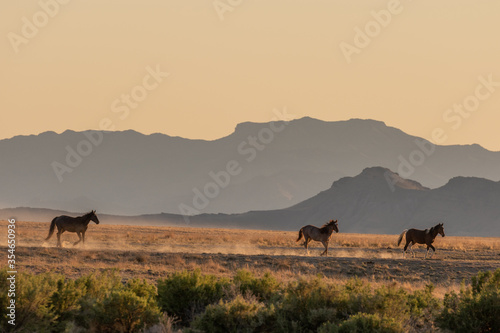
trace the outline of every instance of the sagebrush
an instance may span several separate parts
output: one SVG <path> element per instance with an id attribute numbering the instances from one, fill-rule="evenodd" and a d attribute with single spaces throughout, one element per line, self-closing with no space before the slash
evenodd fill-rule
<path id="1" fill-rule="evenodd" d="M 20 273 L 17 277 L 16 304 L 16 332 L 139 332 L 158 331 L 158 325 L 187 331 L 198 332 L 420 332 L 432 332 L 439 328 L 459 332 L 500 332 L 500 268 L 495 271 L 480 273 L 474 278 L 470 286 L 463 286 L 460 293 L 448 292 L 442 301 L 433 295 L 434 287 L 430 284 L 421 289 L 409 291 L 394 283 L 374 287 L 365 281 L 354 278 L 343 283 L 333 282 L 321 277 L 282 282 L 275 278 L 270 272 L 257 276 L 246 270 L 238 271 L 231 279 L 203 273 L 199 270 L 176 272 L 154 283 L 134 278 L 124 283 L 118 270 L 106 270 L 86 275 L 74 280 L 55 273 L 33 274 Z M 7 284 L 0 284 L 1 331 L 13 330 L 7 322 Z M 4 281 L 8 276 L 6 268 L 0 270 L 0 278 Z"/>

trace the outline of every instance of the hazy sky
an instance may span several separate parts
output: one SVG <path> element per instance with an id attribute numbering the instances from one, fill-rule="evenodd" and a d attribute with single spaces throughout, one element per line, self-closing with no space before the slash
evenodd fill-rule
<path id="1" fill-rule="evenodd" d="M 296 117 L 309 116 L 330 121 L 354 118 L 369 118 L 381 120 L 408 133 L 431 139 L 433 130 L 441 127 L 447 138 L 443 144 L 478 143 L 491 150 L 499 150 L 500 98 L 500 2 L 495 0 L 392 1 L 312 0 L 222 0 L 218 1 L 166 0 L 73 1 L 39 0 L 2 1 L 0 8 L 0 94 L 1 106 L 0 139 L 22 134 L 36 134 L 45 131 L 98 129 L 103 118 L 118 130 L 133 129 L 145 133 L 158 132 L 190 138 L 214 139 L 231 133 L 237 123 L 245 121 L 267 122 L 273 118 L 273 108 L 285 108 Z M 149 74 L 158 71 L 167 74 Z"/>

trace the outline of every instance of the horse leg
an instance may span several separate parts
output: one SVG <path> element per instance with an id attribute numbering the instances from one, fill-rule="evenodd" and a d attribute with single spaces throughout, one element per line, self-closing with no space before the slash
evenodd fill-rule
<path id="1" fill-rule="evenodd" d="M 428 249 L 430 247 L 433 251 L 430 256 L 429 258 L 430 258 L 434 255 L 435 251 L 436 251 L 434 246 L 431 244 L 432 245 L 428 245 Z"/>
<path id="2" fill-rule="evenodd" d="M 64 231 L 64 229 L 58 229 L 57 238 L 57 247 L 62 247 L 61 238 L 61 236 Z"/>
<path id="3" fill-rule="evenodd" d="M 82 237 L 80 232 L 77 232 L 77 234 L 79 238 L 79 240 L 73 244 L 75 246 L 80 242 L 82 241 Z"/>
<path id="4" fill-rule="evenodd" d="M 415 255 L 414 251 L 412 247 L 414 243 L 413 242 L 409 242 L 405 247 L 405 251 L 406 249 L 409 253 L 410 251 L 413 258 L 415 257 Z"/>
<path id="5" fill-rule="evenodd" d="M 409 242 L 408 241 L 404 247 L 403 252 L 403 258 L 405 258 L 405 255 L 408 248 L 408 245 L 411 243 Z M 411 244 L 410 247 L 411 249 Z"/>
<path id="6" fill-rule="evenodd" d="M 307 237 L 304 244 L 306 251 L 306 255 L 309 255 L 308 246 L 309 240 L 311 240 Z"/>
<path id="7" fill-rule="evenodd" d="M 85 246 L 85 231 L 82 232 L 82 238 L 84 248 Z"/>
<path id="8" fill-rule="evenodd" d="M 328 241 L 324 242 L 326 241 L 322 241 L 322 243 L 325 248 L 325 251 L 320 255 L 322 256 L 326 254 L 327 257 L 328 253 Z"/>

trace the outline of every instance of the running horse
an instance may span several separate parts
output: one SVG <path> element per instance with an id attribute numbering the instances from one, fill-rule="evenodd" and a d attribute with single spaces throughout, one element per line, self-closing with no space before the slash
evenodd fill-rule
<path id="1" fill-rule="evenodd" d="M 432 244 L 439 233 L 443 238 L 445 235 L 444 231 L 443 222 L 431 228 L 423 230 L 413 229 L 407 229 L 403 231 L 400 235 L 398 239 L 397 245 L 399 246 L 405 233 L 406 233 L 406 244 L 403 251 L 403 259 L 408 248 L 410 249 L 414 258 L 415 254 L 412 247 L 415 243 L 427 245 L 427 251 L 425 257 L 426 259 L 430 249 L 434 250 L 429 259 L 435 253 L 436 249 Z"/>
<path id="2" fill-rule="evenodd" d="M 85 233 L 88 227 L 88 224 L 92 221 L 99 225 L 99 220 L 96 214 L 95 210 L 94 210 L 84 215 L 77 217 L 72 217 L 64 215 L 60 216 L 54 218 L 51 222 L 50 228 L 48 236 L 45 240 L 49 240 L 53 234 L 56 226 L 58 230 L 57 235 L 57 246 L 62 247 L 61 241 L 61 237 L 62 233 L 66 231 L 71 232 L 77 233 L 79 240 L 73 244 L 74 246 L 83 240 L 83 245 L 85 242 Z"/>
<path id="3" fill-rule="evenodd" d="M 305 226 L 300 229 L 297 241 L 298 242 L 303 236 L 305 240 L 304 245 L 307 254 L 309 253 L 308 249 L 308 245 L 311 240 L 320 241 L 323 245 L 325 247 L 325 251 L 321 253 L 321 256 L 328 255 L 328 244 L 334 230 L 337 234 L 339 232 L 337 220 L 331 220 L 320 228 L 310 225 Z"/>

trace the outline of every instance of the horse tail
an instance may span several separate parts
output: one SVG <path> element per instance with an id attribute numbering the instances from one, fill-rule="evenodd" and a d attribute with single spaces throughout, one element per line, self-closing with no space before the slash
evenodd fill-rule
<path id="1" fill-rule="evenodd" d="M 47 238 L 45 239 L 46 241 L 50 239 L 54 232 L 55 226 L 55 222 L 56 218 L 54 218 L 51 222 L 49 233 Z"/>
<path id="2" fill-rule="evenodd" d="M 301 228 L 299 232 L 298 237 L 296 241 L 297 242 L 302 238 L 303 234 L 303 228 Z"/>
<path id="3" fill-rule="evenodd" d="M 405 233 L 409 230 L 407 229 L 405 229 L 400 235 L 398 239 L 397 245 L 399 246 Z"/>

